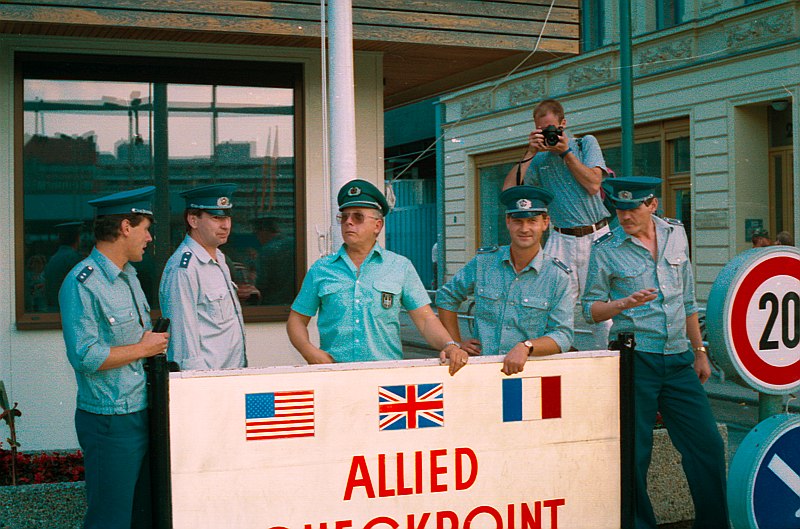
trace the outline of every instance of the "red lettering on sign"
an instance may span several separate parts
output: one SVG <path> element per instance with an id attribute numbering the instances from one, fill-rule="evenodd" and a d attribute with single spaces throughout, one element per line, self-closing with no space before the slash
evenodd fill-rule
<path id="1" fill-rule="evenodd" d="M 335 527 L 335 529 L 347 529 L 352 528 L 352 522 L 351 520 L 348 520 L 344 521 L 337 521 Z"/>
<path id="2" fill-rule="evenodd" d="M 521 521 L 523 529 L 541 529 L 541 502 L 537 501 L 534 504 L 534 508 L 535 514 L 532 514 L 530 508 L 527 503 L 521 504 Z M 509 512 L 511 512 L 511 505 L 509 505 Z"/>
<path id="3" fill-rule="evenodd" d="M 466 448 L 457 448 L 455 451 L 455 490 L 466 490 L 474 484 L 477 477 L 478 465 L 477 457 L 473 450 Z M 464 478 L 464 472 L 462 456 L 466 456 L 469 460 L 470 464 L 470 473 L 466 480 Z"/>
<path id="4" fill-rule="evenodd" d="M 379 480 L 378 493 L 379 497 L 390 497 L 395 495 L 395 490 L 386 487 L 386 458 L 385 454 L 380 454 L 378 457 L 378 465 L 379 463 L 378 474 Z M 398 478 L 399 481 L 399 475 Z"/>
<path id="5" fill-rule="evenodd" d="M 544 507 L 551 509 L 551 525 L 550 523 L 552 529 L 558 529 L 557 507 L 565 505 L 565 499 L 554 499 L 552 500 L 547 500 L 543 502 Z"/>
<path id="6" fill-rule="evenodd" d="M 459 523 L 457 515 L 451 511 L 440 511 L 436 513 L 436 520 L 437 522 L 436 529 L 446 529 L 442 522 L 447 521 L 451 524 L 447 529 L 459 529 Z"/>
<path id="7" fill-rule="evenodd" d="M 439 466 L 437 461 L 438 457 L 448 454 L 446 449 L 439 449 L 437 450 L 432 450 L 430 460 L 431 484 L 431 492 L 447 492 L 447 484 L 440 485 L 438 481 L 438 475 L 446 473 L 447 469 L 448 468 Z"/>
<path id="8" fill-rule="evenodd" d="M 372 529 L 379 524 L 383 524 L 387 525 L 392 529 L 398 529 L 399 527 L 397 522 L 391 518 L 387 517 L 379 517 L 369 521 L 364 527 L 364 529 Z"/>
<path id="9" fill-rule="evenodd" d="M 463 529 L 470 529 L 473 520 L 480 514 L 489 514 L 494 520 L 496 525 L 496 529 L 503 529 L 504 526 L 502 518 L 499 512 L 491 506 L 480 506 L 473 509 L 467 516 L 464 522 Z"/>
<path id="10" fill-rule="evenodd" d="M 407 515 L 407 529 L 425 529 L 427 525 L 427 522 L 430 517 L 430 513 L 423 513 L 420 520 L 419 524 L 415 524 L 415 515 L 411 514 Z"/>
<path id="11" fill-rule="evenodd" d="M 374 488 L 370 479 L 366 461 L 364 456 L 354 456 L 349 473 L 344 496 L 344 501 L 351 500 L 353 489 L 360 486 L 364 488 L 368 498 L 375 498 Z M 360 477 L 356 476 L 360 473 Z"/>
<path id="12" fill-rule="evenodd" d="M 415 490 L 416 494 L 422 494 L 422 486 L 423 482 L 422 477 L 422 452 L 418 450 L 415 454 Z"/>
<path id="13" fill-rule="evenodd" d="M 398 496 L 409 495 L 413 494 L 413 489 L 410 487 L 405 487 L 404 480 L 404 453 L 397 453 L 397 462 L 396 466 L 397 474 L 397 492 Z"/>

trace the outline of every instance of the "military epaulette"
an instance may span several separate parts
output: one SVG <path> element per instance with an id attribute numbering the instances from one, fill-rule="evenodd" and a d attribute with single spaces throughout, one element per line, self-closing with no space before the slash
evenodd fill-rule
<path id="1" fill-rule="evenodd" d="M 674 225 L 683 226 L 683 224 L 680 220 L 672 218 L 664 217 L 663 216 L 663 220 L 668 223 Z"/>
<path id="2" fill-rule="evenodd" d="M 556 257 L 552 257 L 554 263 L 560 268 L 564 271 L 569 274 L 571 274 L 573 270 L 566 264 L 557 258 Z"/>
<path id="3" fill-rule="evenodd" d="M 498 251 L 499 247 L 495 245 L 493 246 L 482 247 L 477 249 L 477 253 L 482 254 L 492 253 Z"/>
<path id="4" fill-rule="evenodd" d="M 91 266 L 86 266 L 86 267 L 82 269 L 80 273 L 77 275 L 77 279 L 80 283 L 84 283 L 88 278 L 94 271 L 94 268 Z"/>
<path id="5" fill-rule="evenodd" d="M 614 235 L 613 231 L 610 231 L 593 241 L 592 245 L 597 245 L 604 242 L 609 240 L 614 237 Z"/>
<path id="6" fill-rule="evenodd" d="M 188 251 L 183 253 L 180 262 L 179 266 L 182 268 L 188 268 L 189 263 L 193 255 L 190 251 Z"/>

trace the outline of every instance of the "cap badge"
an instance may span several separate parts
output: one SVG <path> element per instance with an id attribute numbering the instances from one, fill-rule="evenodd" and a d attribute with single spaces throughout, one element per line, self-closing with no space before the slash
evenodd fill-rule
<path id="1" fill-rule="evenodd" d="M 531 200 L 527 199 L 519 199 L 516 204 L 518 209 L 523 209 L 527 210 L 532 208 L 532 204 Z"/>
<path id="2" fill-rule="evenodd" d="M 348 196 L 357 196 L 361 194 L 361 188 L 357 187 L 358 186 L 353 186 L 347 191 Z"/>
<path id="3" fill-rule="evenodd" d="M 217 206 L 224 207 L 230 205 L 230 201 L 228 197 L 222 196 L 217 199 Z"/>
<path id="4" fill-rule="evenodd" d="M 625 200 L 632 200 L 633 196 L 632 192 L 625 190 L 618 192 L 618 194 L 619 198 Z"/>

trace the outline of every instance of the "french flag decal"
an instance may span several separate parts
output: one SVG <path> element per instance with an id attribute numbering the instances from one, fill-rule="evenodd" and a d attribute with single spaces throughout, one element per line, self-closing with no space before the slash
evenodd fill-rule
<path id="1" fill-rule="evenodd" d="M 503 422 L 512 422 L 561 418 L 561 376 L 549 376 L 547 377 L 525 377 L 502 380 L 503 386 Z"/>

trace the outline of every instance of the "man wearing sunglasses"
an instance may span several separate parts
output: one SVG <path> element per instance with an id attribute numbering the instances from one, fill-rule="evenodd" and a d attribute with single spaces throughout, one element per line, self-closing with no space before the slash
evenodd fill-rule
<path id="1" fill-rule="evenodd" d="M 344 185 L 338 194 L 339 215 L 343 244 L 335 254 L 321 258 L 311 267 L 293 304 L 287 323 L 287 332 L 291 342 L 309 364 L 341 362 L 355 362 L 402 359 L 399 319 L 401 308 L 405 309 L 422 335 L 430 345 L 440 351 L 440 358 L 443 363 L 449 359 L 451 375 L 466 364 L 469 355 L 449 335 L 430 307 L 430 299 L 412 263 L 406 258 L 383 248 L 376 242 L 390 209 L 383 194 L 370 182 L 356 179 Z M 308 324 L 316 314 L 321 346 L 315 346 L 309 339 Z"/>

